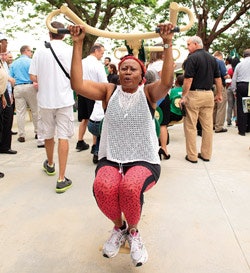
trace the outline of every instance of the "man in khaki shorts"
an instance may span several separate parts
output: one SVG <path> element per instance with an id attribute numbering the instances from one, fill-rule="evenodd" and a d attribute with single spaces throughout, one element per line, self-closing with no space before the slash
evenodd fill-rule
<path id="1" fill-rule="evenodd" d="M 45 145 L 47 158 L 44 162 L 43 167 L 44 171 L 49 175 L 55 175 L 55 164 L 53 158 L 55 141 L 54 140 L 55 133 L 57 135 L 58 143 L 59 173 L 56 186 L 56 193 L 63 193 L 72 186 L 72 181 L 65 177 L 66 166 L 67 162 L 69 147 L 68 139 L 74 135 L 74 122 L 73 109 L 74 99 L 73 92 L 71 89 L 70 82 L 57 62 L 49 48 L 44 47 L 35 52 L 29 70 L 31 80 L 34 82 L 38 82 L 38 95 L 37 97 L 39 109 L 38 132 L 45 140 Z M 65 70 L 70 74 L 72 47 L 63 42 L 64 34 L 56 34 L 49 32 L 52 47 Z M 55 28 L 64 28 L 63 24 L 56 22 L 52 22 L 52 26 Z"/>

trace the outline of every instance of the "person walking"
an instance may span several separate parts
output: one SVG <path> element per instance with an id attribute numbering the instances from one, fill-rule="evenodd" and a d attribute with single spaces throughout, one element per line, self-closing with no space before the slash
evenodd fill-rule
<path id="1" fill-rule="evenodd" d="M 37 95 L 37 91 L 32 82 L 29 75 L 29 69 L 33 53 L 29 45 L 23 45 L 20 49 L 21 54 L 19 58 L 14 61 L 13 62 L 10 67 L 10 76 L 15 79 L 14 93 L 15 99 L 15 107 L 17 116 L 18 134 L 19 134 L 18 141 L 22 143 L 25 142 L 25 118 L 28 105 L 31 109 L 32 119 L 34 130 L 35 138 L 37 138 L 37 130 L 38 114 Z"/>
<path id="2" fill-rule="evenodd" d="M 158 154 L 158 140 L 155 129 L 154 113 L 159 99 L 165 97 L 173 82 L 174 67 L 172 49 L 173 24 L 159 24 L 160 32 L 164 47 L 164 55 L 162 71 L 164 77 L 153 83 L 144 86 L 146 68 L 140 60 L 130 55 L 123 57 L 118 66 L 120 85 L 109 83 L 99 83 L 81 78 L 85 72 L 81 59 L 83 40 L 85 36 L 85 30 L 83 26 L 68 26 L 73 42 L 73 51 L 71 73 L 71 86 L 79 94 L 95 100 L 102 100 L 103 106 L 106 111 L 102 126 L 99 154 L 99 159 L 96 170 L 96 174 L 93 189 L 96 201 L 101 211 L 113 222 L 114 226 L 111 236 L 105 243 L 102 251 L 104 257 L 111 258 L 117 255 L 122 244 L 127 240 L 130 246 L 130 253 L 132 261 L 135 266 L 142 266 L 148 260 L 148 253 L 138 230 L 143 202 L 143 193 L 155 185 L 160 175 L 160 160 Z M 125 220 L 121 218 L 124 213 Z"/>
<path id="3" fill-rule="evenodd" d="M 7 52 L 8 54 L 7 47 L 8 43 L 7 38 L 4 33 L 0 33 L 0 55 L 1 65 L 6 72 L 8 76 L 8 79 L 4 94 L 2 96 L 2 105 L 1 116 L 0 120 L 2 129 L 2 136 L 0 142 L 0 153 L 3 154 L 13 154 L 11 155 L 18 154 L 16 150 L 11 149 L 12 141 L 12 135 L 11 130 L 13 122 L 13 111 L 12 102 L 13 104 L 12 95 L 12 87 L 14 84 L 14 79 L 10 77 L 8 73 L 9 73 L 8 65 L 6 61 L 7 59 Z"/>
<path id="4" fill-rule="evenodd" d="M 8 66 L 9 69 L 10 67 L 11 63 L 12 65 L 13 60 L 13 56 L 11 52 L 9 50 L 7 53 L 6 62 Z M 14 91 L 14 86 L 11 86 L 11 97 L 13 112 L 13 116 L 15 113 L 15 106 Z M 13 135 L 17 135 L 19 133 L 15 131 L 11 131 L 12 136 Z M 12 122 L 12 126 L 13 128 L 13 124 Z M 13 119 L 14 121 L 14 118 Z"/>
<path id="5" fill-rule="evenodd" d="M 104 60 L 104 66 L 105 72 L 107 76 L 110 74 L 109 65 L 111 62 L 111 58 L 109 57 L 105 57 Z"/>
<path id="6" fill-rule="evenodd" d="M 90 133 L 94 136 L 95 136 L 96 141 L 92 148 L 93 158 L 93 162 L 95 165 L 98 161 L 98 156 L 100 140 L 101 132 L 101 127 L 102 121 L 104 117 L 104 111 L 102 105 L 102 101 L 96 99 L 92 113 L 88 121 L 88 129 Z"/>
<path id="7" fill-rule="evenodd" d="M 174 122 L 181 121 L 183 118 L 183 112 L 178 103 L 182 96 L 182 92 L 183 88 L 182 88 L 184 80 L 184 75 L 180 74 L 182 75 L 178 75 L 175 80 L 175 84 L 173 88 L 170 91 L 170 122 Z"/>
<path id="8" fill-rule="evenodd" d="M 244 137 L 246 132 L 250 132 L 250 113 L 244 113 L 243 111 L 242 98 L 245 97 L 250 97 L 250 48 L 244 50 L 243 55 L 244 59 L 239 63 L 237 65 L 235 68 L 233 76 L 231 85 L 233 90 L 236 92 L 237 112 L 237 118 L 238 134 Z"/>
<path id="9" fill-rule="evenodd" d="M 117 73 L 117 69 L 115 64 L 110 63 L 108 66 L 108 69 L 109 73 L 107 77 L 108 81 L 108 82 L 116 84 L 119 84 L 119 77 Z"/>
<path id="10" fill-rule="evenodd" d="M 107 76 L 101 61 L 105 50 L 102 44 L 97 43 L 92 46 L 90 50 L 90 54 L 82 60 L 85 71 L 85 74 L 83 75 L 84 79 L 91 80 L 98 82 L 107 82 Z M 76 147 L 77 150 L 80 151 L 88 149 L 89 145 L 84 141 L 84 137 L 88 123 L 90 117 L 92 113 L 94 107 L 95 101 L 80 95 L 78 95 L 78 121 L 80 122 L 79 126 L 78 135 L 78 141 Z M 96 138 L 93 134 L 93 142 L 92 146 L 91 153 L 94 153 L 94 149 L 96 142 Z"/>
<path id="11" fill-rule="evenodd" d="M 8 74 L 5 69 L 2 61 L 0 57 L 0 144 L 1 142 L 3 130 L 3 111 L 6 106 L 6 101 L 4 95 L 5 90 L 6 90 L 8 79 Z M 2 178 L 4 177 L 4 173 L 0 172 L 0 178 Z"/>
<path id="12" fill-rule="evenodd" d="M 223 88 L 222 89 L 222 95 L 223 101 L 221 102 L 215 102 L 213 117 L 213 121 L 214 125 L 215 133 L 222 133 L 227 132 L 227 129 L 223 127 L 226 117 L 227 100 L 227 96 L 226 79 L 230 79 L 230 77 L 228 74 L 226 66 L 224 61 L 222 52 L 218 51 L 214 51 L 214 56 L 216 59 L 217 63 L 218 63 L 222 81 Z M 217 91 L 217 90 L 215 86 L 214 90 L 215 96 Z"/>
<path id="13" fill-rule="evenodd" d="M 9 50 L 7 53 L 7 60 L 6 61 L 9 67 L 10 67 L 10 66 L 13 62 L 13 55 Z"/>
<path id="14" fill-rule="evenodd" d="M 162 119 L 160 125 L 160 130 L 159 141 L 160 147 L 158 153 L 161 160 L 167 160 L 171 157 L 167 150 L 167 146 L 169 143 L 169 135 L 167 125 L 169 124 L 170 120 L 170 98 L 168 93 L 164 98 L 160 99 L 157 103 L 158 107 L 161 109 L 162 115 Z M 162 75 L 162 70 L 161 72 L 164 55 L 164 51 L 160 51 L 158 52 L 151 52 L 150 55 L 150 63 L 148 64 L 147 71 L 151 71 L 155 72 L 156 80 L 160 79 Z"/>
<path id="15" fill-rule="evenodd" d="M 74 99 L 73 92 L 70 85 L 70 82 L 57 62 L 49 48 L 43 47 L 35 52 L 31 62 L 29 71 L 31 82 L 38 82 L 38 90 L 37 97 L 39 109 L 39 118 L 38 133 L 45 141 L 45 146 L 47 158 L 43 164 L 43 168 L 47 175 L 55 175 L 54 149 L 55 143 L 55 133 L 56 133 L 58 140 L 59 173 L 56 185 L 56 193 L 63 193 L 72 186 L 72 181 L 65 176 L 69 147 L 69 140 L 74 134 L 74 118 L 73 111 Z M 63 42 L 64 34 L 57 34 L 50 32 L 49 33 L 51 45 L 54 51 L 65 70 L 70 73 L 72 51 L 72 47 Z M 61 22 L 54 21 L 50 25 L 55 28 L 64 28 L 64 26 Z"/>
<path id="16" fill-rule="evenodd" d="M 212 153 L 213 127 L 213 115 L 214 101 L 218 102 L 222 102 L 222 83 L 219 68 L 215 58 L 203 49 L 203 44 L 201 38 L 197 36 L 193 36 L 187 39 L 187 48 L 190 53 L 185 61 L 184 68 L 184 77 L 182 97 L 180 101 L 180 106 L 185 105 L 186 111 L 186 115 L 184 118 L 184 129 L 186 141 L 186 160 L 192 163 L 197 163 L 197 157 L 205 161 L 209 161 L 211 157 Z M 201 149 L 200 153 L 197 153 L 196 141 L 197 133 L 197 123 L 199 119 L 202 129 L 202 136 Z M 215 98 L 212 89 L 215 81 L 217 92 Z"/>
<path id="17" fill-rule="evenodd" d="M 232 58 L 228 59 L 228 62 L 230 62 L 230 64 L 228 64 L 228 75 L 229 75 L 231 79 L 228 79 L 226 80 L 227 84 L 227 98 L 228 102 L 227 107 L 227 125 L 230 126 L 232 125 L 232 120 L 234 120 L 236 125 L 237 125 L 237 119 L 236 96 L 234 91 L 231 86 L 234 70 L 236 66 L 240 61 L 241 60 L 237 57 Z"/>

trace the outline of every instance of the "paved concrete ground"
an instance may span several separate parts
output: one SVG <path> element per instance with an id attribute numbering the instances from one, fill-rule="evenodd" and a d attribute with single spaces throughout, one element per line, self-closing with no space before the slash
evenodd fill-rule
<path id="1" fill-rule="evenodd" d="M 5 172 L 5 178 L 0 180 L 0 273 L 130 273 L 134 272 L 153 273 L 250 273 L 250 134 L 244 137 L 238 135 L 236 127 L 230 127 L 228 133 L 214 134 L 214 149 L 212 161 L 206 162 L 199 160 L 198 164 L 191 164 L 185 160 L 185 146 L 182 124 L 169 127 L 170 139 L 169 151 L 172 159 L 162 162 L 162 175 L 157 185 L 145 194 L 145 203 L 143 210 L 140 230 L 149 254 L 148 263 L 139 268 L 133 267 L 128 254 L 120 254 L 112 259 L 104 259 L 98 249 L 109 236 L 112 225 L 101 213 L 97 207 L 92 194 L 92 185 L 95 167 L 92 162 L 90 151 L 76 152 L 75 147 L 77 136 L 77 121 L 75 138 L 71 139 L 67 175 L 73 182 L 73 187 L 63 194 L 55 194 L 56 177 L 49 177 L 42 170 L 42 164 L 45 158 L 45 150 L 36 148 L 32 124 L 27 118 L 27 135 L 25 143 L 19 143 L 14 135 L 12 148 L 18 150 L 18 155 L 0 155 L 0 171 Z M 87 134 L 87 142 L 91 144 L 91 135 Z M 13 128 L 16 130 L 16 120 Z"/>

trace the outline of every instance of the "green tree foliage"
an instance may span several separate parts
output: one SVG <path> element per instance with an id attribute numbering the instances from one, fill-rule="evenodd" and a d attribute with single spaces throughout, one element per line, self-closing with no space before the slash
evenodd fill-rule
<path id="1" fill-rule="evenodd" d="M 176 0 L 176 2 L 193 10 L 196 20 L 194 27 L 190 30 L 188 34 L 193 35 L 197 35 L 201 37 L 203 41 L 205 50 L 213 49 L 220 49 L 217 47 L 221 46 L 220 50 L 224 52 L 230 52 L 231 49 L 235 48 L 240 52 L 250 46 L 250 30 L 249 26 L 250 18 L 250 0 L 191 0 Z M 158 15 L 163 13 L 161 11 L 166 9 L 171 1 L 166 1 L 164 5 L 157 10 Z M 182 23 L 183 17 L 180 17 L 180 23 Z"/>
<path id="2" fill-rule="evenodd" d="M 243 56 L 243 52 L 246 48 L 250 48 L 250 41 L 249 34 L 250 24 L 250 20 L 248 20 L 248 26 L 247 26 L 243 29 L 242 30 L 241 26 L 236 27 L 238 28 L 234 33 L 230 34 L 226 34 L 222 33 L 220 36 L 212 46 L 213 52 L 217 50 L 219 50 L 223 49 L 223 53 L 227 56 L 230 55 L 231 50 L 236 50 L 236 51 L 241 57 Z"/>
<path id="3" fill-rule="evenodd" d="M 21 18 L 21 23 L 25 23 L 25 31 L 29 31 L 29 28 L 39 27 L 40 22 L 53 10 L 60 8 L 62 4 L 66 3 L 71 10 L 80 18 L 90 26 L 103 30 L 123 32 L 131 32 L 135 29 L 140 31 L 152 31 L 158 22 L 168 20 L 169 16 L 169 6 L 171 1 L 167 0 L 162 4 L 163 1 L 149 0 L 105 0 L 89 0 L 85 1 L 81 0 L 24 0 L 18 1 L 8 0 L 0 0 L 0 17 L 9 16 L 10 20 L 12 15 L 6 12 L 12 7 L 16 7 Z M 194 13 L 196 20 L 196 24 L 185 35 L 198 35 L 202 38 L 205 49 L 210 50 L 219 49 L 224 52 L 229 52 L 234 48 L 241 53 L 250 43 L 250 27 L 249 29 L 250 16 L 249 12 L 250 6 L 250 0 L 184 0 L 174 0 L 181 6 L 189 7 Z M 83 56 L 87 55 L 90 48 L 98 37 L 94 36 L 88 34 L 84 42 Z M 181 26 L 186 24 L 187 16 L 180 12 L 177 24 Z M 9 33 L 13 32 L 18 29 L 23 28 L 22 24 L 17 24 L 9 29 Z M 26 5 L 32 6 L 32 10 L 27 13 Z M 161 2 L 160 8 L 156 5 Z M 118 40 L 119 45 L 123 42 Z"/>
<path id="4" fill-rule="evenodd" d="M 86 1 L 72 0 L 58 0 L 36 1 L 32 0 L 26 1 L 0 1 L 0 7 L 2 7 L 2 14 L 15 4 L 19 8 L 21 12 L 25 13 L 25 4 L 30 2 L 33 6 L 33 14 L 30 13 L 26 18 L 22 18 L 23 22 L 39 16 L 45 16 L 53 10 L 58 9 L 64 4 L 66 3 L 73 12 L 86 23 L 91 26 L 102 30 L 119 31 L 119 32 L 126 31 L 124 32 L 130 31 L 135 27 L 143 29 L 148 29 L 150 26 L 150 17 L 145 13 L 145 9 L 151 9 L 151 14 L 156 5 L 156 0 L 136 0 L 132 1 L 126 0 L 109 0 L 105 1 L 99 0 L 90 0 Z M 84 41 L 83 56 L 87 55 L 90 47 L 94 44 L 98 37 L 88 34 L 87 34 Z"/>

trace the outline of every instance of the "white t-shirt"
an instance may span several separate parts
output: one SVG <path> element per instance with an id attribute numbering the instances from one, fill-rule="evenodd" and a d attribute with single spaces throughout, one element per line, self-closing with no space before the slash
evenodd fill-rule
<path id="1" fill-rule="evenodd" d="M 83 70 L 83 79 L 90 80 L 97 82 L 108 82 L 106 73 L 104 67 L 101 62 L 96 57 L 92 55 L 88 55 L 87 57 L 82 60 Z M 100 121 L 103 119 L 104 115 L 104 111 L 102 105 L 102 101 L 95 101 L 94 107 L 92 113 L 90 117 L 91 120 L 96 121 Z"/>
<path id="2" fill-rule="evenodd" d="M 42 108 L 53 109 L 61 108 L 70 106 L 74 104 L 74 99 L 73 92 L 71 88 L 70 81 L 66 76 L 60 67 L 53 55 L 50 49 L 43 46 L 34 53 L 29 70 L 29 74 L 36 75 L 38 82 L 38 93 L 37 98 L 38 102 L 38 106 Z M 70 74 L 71 63 L 72 53 L 72 47 L 68 45 L 61 40 L 52 40 L 50 42 L 52 47 L 65 70 Z"/>
<path id="3" fill-rule="evenodd" d="M 163 64 L 163 60 L 158 60 L 154 62 L 149 64 L 147 69 L 152 71 L 154 72 L 156 76 L 156 80 L 160 79 L 159 73 L 162 69 Z"/>
<path id="4" fill-rule="evenodd" d="M 103 119 L 104 115 L 104 111 L 102 105 L 102 101 L 98 100 L 96 100 L 94 106 L 92 113 L 90 117 L 90 120 L 97 121 L 101 121 Z"/>
<path id="5" fill-rule="evenodd" d="M 90 55 L 88 56 L 82 60 L 83 70 L 83 78 L 87 80 L 91 80 L 97 82 L 108 82 L 106 73 L 104 67 L 101 62 L 95 57 L 96 56 Z"/>

